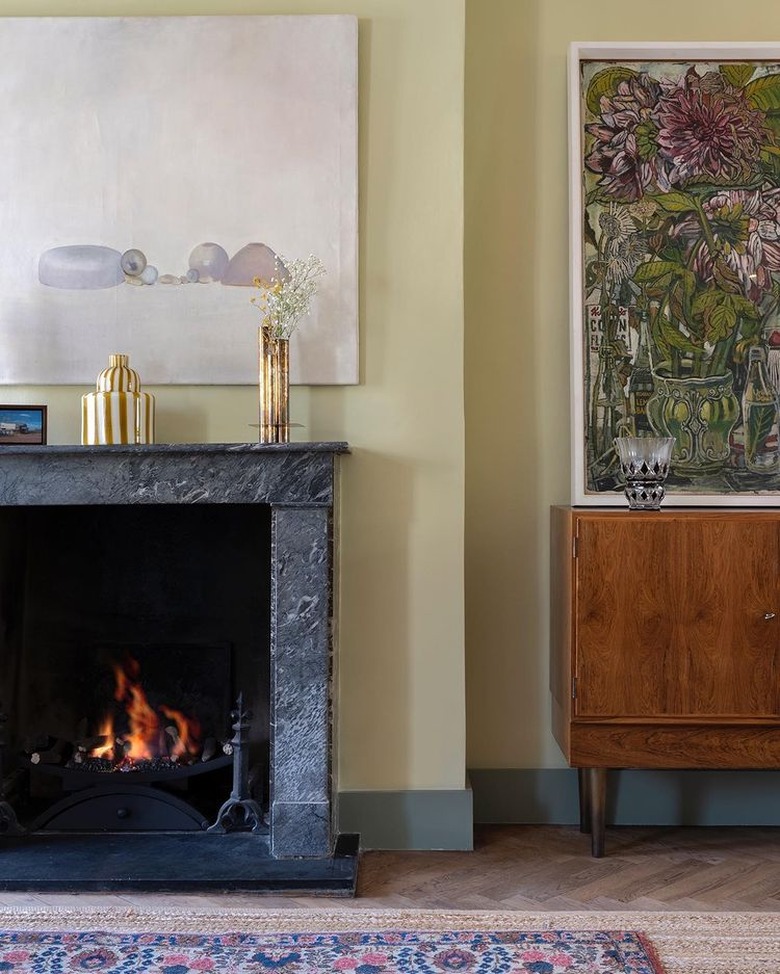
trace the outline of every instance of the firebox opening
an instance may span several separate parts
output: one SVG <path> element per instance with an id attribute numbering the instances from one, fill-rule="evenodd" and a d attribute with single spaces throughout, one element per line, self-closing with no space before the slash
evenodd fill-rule
<path id="1" fill-rule="evenodd" d="M 38 717 L 34 723 L 35 733 L 21 740 L 24 753 L 32 756 L 34 763 L 60 763 L 69 768 L 102 772 L 148 770 L 181 767 L 211 760 L 231 738 L 229 715 L 233 703 L 232 648 L 228 643 L 214 646 L 197 643 L 180 644 L 123 645 L 84 647 L 61 646 L 47 657 L 47 681 L 40 681 L 34 672 L 26 689 L 31 700 L 42 699 L 47 685 L 70 686 L 69 694 L 48 711 L 46 727 Z M 61 751 L 49 753 L 57 746 Z"/>
<path id="2" fill-rule="evenodd" d="M 263 505 L 154 505 L 0 508 L 0 646 L 2 650 L 2 706 L 7 716 L 8 755 L 18 758 L 13 784 L 23 817 L 37 828 L 198 828 L 214 815 L 230 791 L 230 712 L 240 691 L 253 714 L 249 740 L 251 774 L 260 802 L 267 797 L 270 607 L 270 507 Z M 95 812 L 120 792 L 133 800 L 110 801 L 107 823 Z M 160 817 L 148 814 L 158 798 L 169 804 Z M 183 818 L 170 810 L 181 803 Z"/>

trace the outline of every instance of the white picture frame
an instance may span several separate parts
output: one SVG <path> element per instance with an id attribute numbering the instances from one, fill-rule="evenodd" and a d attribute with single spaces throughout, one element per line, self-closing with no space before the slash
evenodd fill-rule
<path id="1" fill-rule="evenodd" d="M 608 452 L 612 435 L 678 435 L 664 506 L 780 506 L 780 457 L 766 468 L 756 469 L 756 443 L 780 449 L 774 425 L 767 435 L 751 419 L 758 414 L 745 394 L 751 345 L 762 346 L 775 393 L 780 396 L 780 319 L 775 337 L 770 306 L 780 294 L 780 250 L 770 238 L 780 234 L 780 209 L 774 211 L 775 189 L 780 193 L 780 125 L 780 43 L 573 42 L 569 49 L 570 329 L 572 455 L 572 504 L 623 506 L 623 487 L 615 459 L 598 463 Z M 739 417 L 727 437 L 728 455 L 718 467 L 724 448 L 714 434 L 707 454 L 701 454 L 695 434 L 669 429 L 671 412 L 656 402 L 669 392 L 683 396 L 678 378 L 707 378 L 707 355 L 715 352 L 728 361 L 728 404 L 718 408 L 729 415 L 736 409 Z M 709 87 L 709 109 L 736 135 L 707 157 L 698 142 L 680 145 L 686 120 Z M 639 359 L 642 334 L 648 335 L 652 383 L 650 412 L 636 408 L 642 365 Z M 711 221 L 717 216 L 722 221 L 711 247 L 694 243 L 694 217 Z M 663 303 L 688 310 L 693 328 L 679 327 Z M 745 251 L 739 261 L 721 245 L 730 229 L 744 237 L 730 242 Z M 656 207 L 641 231 L 636 220 Z M 614 380 L 603 382 L 607 361 Z M 699 246 L 689 267 L 683 261 Z M 749 278 L 751 273 L 759 277 L 762 290 Z M 633 371 L 636 390 L 628 390 Z M 734 314 L 739 320 L 727 335 Z M 595 375 L 596 358 L 603 374 Z M 661 275 L 663 260 L 669 276 Z M 594 253 L 602 258 L 594 267 Z"/>

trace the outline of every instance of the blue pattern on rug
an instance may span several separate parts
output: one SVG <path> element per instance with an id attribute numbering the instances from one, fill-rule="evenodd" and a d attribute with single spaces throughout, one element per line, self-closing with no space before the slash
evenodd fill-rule
<path id="1" fill-rule="evenodd" d="M 17 931 L 0 933 L 0 972 L 11 974 L 77 974 L 82 971 L 103 974 L 263 974 L 270 971 L 285 974 L 495 974 L 664 974 L 651 943 L 642 933 L 628 931 L 442 932 L 308 933 L 260 934 L 235 933 L 218 935 L 90 932 L 70 933 Z"/>

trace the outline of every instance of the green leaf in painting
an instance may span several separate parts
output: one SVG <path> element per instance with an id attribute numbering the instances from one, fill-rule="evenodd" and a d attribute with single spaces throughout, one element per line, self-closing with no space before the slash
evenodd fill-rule
<path id="1" fill-rule="evenodd" d="M 760 158 L 764 172 L 766 173 L 774 184 L 780 183 L 780 151 L 774 148 L 770 149 L 766 148 L 761 151 Z"/>
<path id="2" fill-rule="evenodd" d="M 780 110 L 780 74 L 773 74 L 760 77 L 747 84 L 744 89 L 745 96 L 752 106 L 767 112 Z"/>
<path id="3" fill-rule="evenodd" d="M 664 344 L 671 348 L 675 348 L 682 352 L 692 354 L 698 351 L 698 347 L 689 339 L 673 324 L 667 318 L 659 316 L 658 322 L 658 329 Z"/>
<path id="4" fill-rule="evenodd" d="M 742 88 L 748 83 L 754 72 L 754 66 L 749 64 L 741 63 L 730 63 L 720 65 L 719 69 L 721 74 L 727 82 L 729 84 L 737 88 Z"/>
<path id="5" fill-rule="evenodd" d="M 761 314 L 754 303 L 741 295 L 733 295 L 732 300 L 737 314 L 744 319 L 759 321 L 761 320 Z"/>
<path id="6" fill-rule="evenodd" d="M 693 302 L 693 315 L 697 321 L 704 322 L 704 326 L 705 334 L 709 329 L 709 322 L 723 300 L 723 295 L 719 292 L 711 289 L 702 293 L 696 295 Z"/>
<path id="7" fill-rule="evenodd" d="M 586 98 L 586 104 L 590 112 L 594 115 L 599 115 L 601 98 L 605 96 L 610 97 L 615 94 L 620 83 L 636 75 L 636 72 L 624 66 L 614 65 L 597 72 L 592 79 L 588 87 Z"/>
<path id="8" fill-rule="evenodd" d="M 607 196 L 600 188 L 589 192 L 585 197 L 584 204 L 587 209 L 597 203 L 604 202 L 608 202 Z"/>
<path id="9" fill-rule="evenodd" d="M 586 264 L 585 271 L 585 285 L 589 293 L 603 281 L 603 264 L 598 261 L 590 261 Z"/>
<path id="10" fill-rule="evenodd" d="M 776 413 L 774 404 L 770 402 L 769 404 L 761 404 L 748 408 L 745 425 L 745 449 L 748 456 L 753 456 L 770 433 Z"/>
<path id="11" fill-rule="evenodd" d="M 708 289 L 707 291 L 701 292 L 697 295 L 693 302 L 693 313 L 695 317 L 705 320 L 712 314 L 720 302 L 722 296 L 719 292 L 713 289 Z"/>
<path id="12" fill-rule="evenodd" d="M 696 203 L 694 197 L 682 192 L 676 191 L 666 193 L 652 197 L 665 211 L 669 212 L 678 213 L 696 210 Z"/>
<path id="13" fill-rule="evenodd" d="M 776 186 L 780 181 L 780 112 L 768 112 L 765 119 L 765 123 L 770 133 L 770 142 L 765 143 L 762 147 L 760 157 L 762 165 L 772 181 Z"/>
<path id="14" fill-rule="evenodd" d="M 723 301 L 708 317 L 706 321 L 707 328 L 705 334 L 706 339 L 713 344 L 729 337 L 732 333 L 737 323 L 737 315 L 729 296 L 725 295 Z"/>
<path id="15" fill-rule="evenodd" d="M 725 292 L 736 294 L 741 292 L 742 286 L 740 279 L 736 271 L 722 258 L 718 258 L 713 261 L 713 272 L 714 282 Z"/>
<path id="16" fill-rule="evenodd" d="M 669 283 L 682 272 L 680 265 L 674 262 L 660 260 L 658 261 L 649 261 L 643 264 L 639 265 L 634 275 L 635 282 L 639 284 L 657 284 L 662 282 Z"/>
<path id="17" fill-rule="evenodd" d="M 762 331 L 762 325 L 761 318 L 757 316 L 755 318 L 749 319 L 743 319 L 740 325 L 740 334 L 751 344 L 755 343 L 760 338 Z"/>
<path id="18" fill-rule="evenodd" d="M 775 145 L 780 144 L 780 111 L 771 111 L 766 114 L 765 124 L 769 129 L 773 136 Z"/>
<path id="19" fill-rule="evenodd" d="M 687 269 L 683 269 L 680 275 L 680 284 L 683 300 L 689 305 L 696 291 L 697 283 L 695 274 Z"/>
<path id="20" fill-rule="evenodd" d="M 665 339 L 663 325 L 668 323 L 667 319 L 660 314 L 656 316 L 651 328 L 651 341 L 656 351 L 655 360 L 658 362 L 671 360 L 672 356 L 672 351 Z"/>
<path id="21" fill-rule="evenodd" d="M 635 129 L 634 135 L 636 140 L 637 153 L 642 160 L 648 160 L 652 159 L 657 155 L 659 150 L 658 141 L 658 129 L 656 124 L 649 120 L 643 120 L 638 123 Z"/>

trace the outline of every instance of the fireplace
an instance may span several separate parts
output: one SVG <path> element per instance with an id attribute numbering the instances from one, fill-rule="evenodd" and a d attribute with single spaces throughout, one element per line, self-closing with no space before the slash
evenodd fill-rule
<path id="1" fill-rule="evenodd" d="M 354 889 L 356 840 L 334 835 L 331 749 L 332 703 L 330 668 L 333 593 L 332 563 L 335 462 L 345 443 L 262 445 L 249 444 L 82 447 L 4 447 L 0 457 L 0 697 L 3 709 L 4 868 L 0 888 L 301 889 L 348 892 Z"/>

